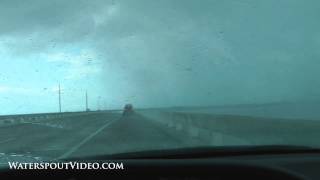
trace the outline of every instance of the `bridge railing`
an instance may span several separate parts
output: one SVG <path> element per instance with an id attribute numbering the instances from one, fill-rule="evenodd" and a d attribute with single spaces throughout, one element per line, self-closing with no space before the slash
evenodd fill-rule
<path id="1" fill-rule="evenodd" d="M 31 114 L 12 115 L 10 115 L 0 116 L 0 126 L 4 126 L 23 123 L 37 122 L 45 120 L 54 119 L 58 119 L 67 117 L 71 117 L 75 116 L 91 114 L 96 113 L 101 113 L 105 111 L 91 111 L 89 112 L 74 112 L 56 113 L 49 113 Z"/>

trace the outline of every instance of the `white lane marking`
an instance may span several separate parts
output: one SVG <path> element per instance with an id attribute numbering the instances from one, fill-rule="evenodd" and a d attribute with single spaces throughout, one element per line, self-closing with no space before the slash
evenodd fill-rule
<path id="1" fill-rule="evenodd" d="M 11 138 L 6 140 L 0 141 L 0 144 L 6 143 L 11 141 L 15 140 L 15 138 Z"/>
<path id="2" fill-rule="evenodd" d="M 117 120 L 114 120 L 107 122 L 105 125 L 101 127 L 91 134 L 84 139 L 78 144 L 76 145 L 68 151 L 59 157 L 58 158 L 58 159 L 62 159 L 66 158 L 79 149 L 79 148 L 90 140 L 99 133 L 114 122 L 115 121 Z"/>

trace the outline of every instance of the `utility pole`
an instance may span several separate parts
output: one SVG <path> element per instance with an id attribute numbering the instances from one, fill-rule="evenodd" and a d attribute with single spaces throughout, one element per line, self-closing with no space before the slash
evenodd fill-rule
<path id="1" fill-rule="evenodd" d="M 89 111 L 88 104 L 88 95 L 87 90 L 85 96 L 86 94 L 86 111 Z"/>
<path id="2" fill-rule="evenodd" d="M 59 112 L 61 113 L 62 112 L 61 107 L 61 93 L 60 82 L 59 84 L 59 91 L 58 89 L 59 97 Z"/>

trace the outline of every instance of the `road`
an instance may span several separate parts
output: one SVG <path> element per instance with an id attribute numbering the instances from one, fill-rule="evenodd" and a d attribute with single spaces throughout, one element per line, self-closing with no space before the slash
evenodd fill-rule
<path id="1" fill-rule="evenodd" d="M 184 133 L 168 128 L 163 125 L 145 118 L 138 114 L 128 117 L 122 117 L 120 113 L 111 112 L 113 113 L 102 112 L 104 113 L 91 114 L 47 120 L 36 123 L 28 123 L 20 124 L 4 127 L 0 127 L 0 160 L 2 155 L 6 154 L 29 155 L 33 157 L 45 157 L 46 159 L 67 158 L 110 154 L 155 149 L 163 149 L 179 147 L 184 147 L 201 145 L 201 140 L 190 138 L 186 138 Z"/>
<path id="2" fill-rule="evenodd" d="M 141 110 L 131 116 L 123 117 L 120 112 L 112 111 L 108 111 L 93 113 L 85 113 L 57 118 L 39 120 L 38 122 L 18 123 L 0 127 L 0 164 L 7 164 L 8 161 L 25 161 L 29 162 L 35 159 L 45 160 L 63 159 L 104 155 L 149 150 L 155 150 L 201 146 L 250 145 L 268 145 L 272 144 L 293 145 L 304 145 L 314 147 L 320 147 L 318 138 L 319 136 L 320 122 L 317 120 L 268 119 L 246 116 L 219 115 L 192 113 L 165 113 L 159 110 Z"/>

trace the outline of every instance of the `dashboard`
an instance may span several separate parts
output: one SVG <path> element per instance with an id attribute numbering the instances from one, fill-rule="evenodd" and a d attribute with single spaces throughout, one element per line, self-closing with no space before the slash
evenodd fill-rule
<path id="1" fill-rule="evenodd" d="M 40 179 L 44 178 L 65 179 L 156 179 L 160 180 L 181 179 L 189 180 L 198 179 L 286 179 L 290 180 L 301 179 L 320 179 L 320 154 L 316 153 L 301 153 L 297 154 L 283 154 L 261 155 L 247 155 L 223 157 L 206 158 L 172 159 L 127 159 L 112 161 L 115 162 L 121 162 L 125 165 L 124 170 L 59 170 L 55 171 L 41 170 L 34 171 L 28 170 L 1 170 L 0 175 L 0 179 L 9 179 L 23 177 L 29 179 Z M 93 162 L 105 162 L 105 160 L 96 160 Z"/>

